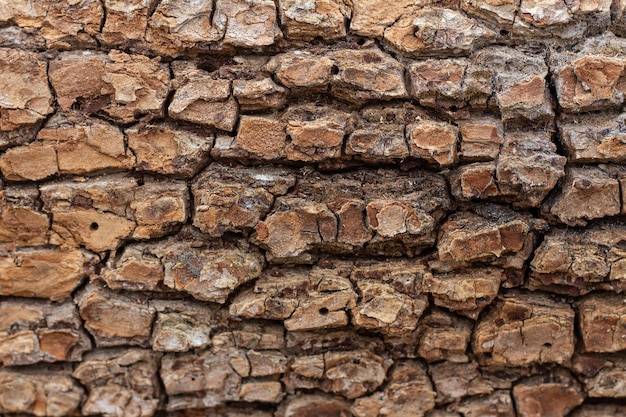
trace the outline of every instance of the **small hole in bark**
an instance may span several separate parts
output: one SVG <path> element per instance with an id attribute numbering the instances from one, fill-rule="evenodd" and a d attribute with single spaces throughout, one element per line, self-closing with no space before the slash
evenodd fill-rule
<path id="1" fill-rule="evenodd" d="M 552 346 L 552 344 L 550 343 L 544 343 L 543 346 L 545 348 L 551 348 Z"/>
<path id="2" fill-rule="evenodd" d="M 90 229 L 93 231 L 95 231 L 99 229 L 99 224 L 95 222 L 92 222 L 90 226 Z"/>
<path id="3" fill-rule="evenodd" d="M 360 46 L 364 45 L 366 41 L 364 40 L 366 39 L 359 39 L 357 42 L 358 45 Z"/>
<path id="4" fill-rule="evenodd" d="M 339 72 L 339 68 L 335 65 L 333 65 L 331 69 L 331 73 L 334 75 L 338 74 Z"/>
<path id="5" fill-rule="evenodd" d="M 499 32 L 501 36 L 509 36 L 510 34 L 511 33 L 507 30 L 501 29 L 503 30 L 499 30 L 501 31 Z"/>
<path id="6" fill-rule="evenodd" d="M 319 313 L 322 315 L 327 315 L 329 312 L 328 308 L 324 307 L 323 307 L 319 309 Z"/>
<path id="7" fill-rule="evenodd" d="M 455 112 L 459 109 L 458 108 L 456 105 L 452 105 L 450 108 L 450 111 Z"/>

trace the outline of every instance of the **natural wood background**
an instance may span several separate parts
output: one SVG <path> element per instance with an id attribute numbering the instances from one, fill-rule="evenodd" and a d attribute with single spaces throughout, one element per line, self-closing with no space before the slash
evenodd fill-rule
<path id="1" fill-rule="evenodd" d="M 608 0 L 395 0 L 0 0 L 0 415 L 38 415 L 293 417 L 625 416 L 626 391 L 626 233 L 626 115 L 626 1 Z"/>

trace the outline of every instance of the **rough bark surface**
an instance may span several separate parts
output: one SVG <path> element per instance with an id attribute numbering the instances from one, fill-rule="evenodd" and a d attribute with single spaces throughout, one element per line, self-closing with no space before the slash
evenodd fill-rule
<path id="1" fill-rule="evenodd" d="M 626 242 L 626 0 L 0 0 L 0 416 L 213 417 L 339 417 L 626 416 Z"/>

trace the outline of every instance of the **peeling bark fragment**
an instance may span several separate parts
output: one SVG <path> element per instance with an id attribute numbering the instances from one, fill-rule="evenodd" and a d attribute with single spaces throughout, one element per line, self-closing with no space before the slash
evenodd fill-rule
<path id="1" fill-rule="evenodd" d="M 233 148 L 238 151 L 242 152 L 244 158 L 258 159 L 268 161 L 281 159 L 285 157 L 285 149 L 287 138 L 285 123 L 271 118 L 252 116 L 242 116 L 240 122 L 239 129 L 233 143 Z M 216 142 L 216 150 L 220 150 L 219 149 Z"/>
<path id="2" fill-rule="evenodd" d="M 559 303 L 539 294 L 520 294 L 505 297 L 496 303 L 477 325 L 472 338 L 473 352 L 478 355 L 479 362 L 484 365 L 524 366 L 534 363 L 549 363 L 566 364 L 570 361 L 574 351 L 574 310 L 567 304 Z"/>
<path id="3" fill-rule="evenodd" d="M 408 143 L 405 137 L 406 125 L 411 124 L 428 122 L 430 118 L 426 113 L 417 107 L 405 102 L 401 104 L 392 104 L 372 105 L 364 108 L 359 116 L 355 117 L 353 130 L 346 143 L 345 154 L 359 160 L 380 163 L 395 160 L 401 161 L 410 156 Z"/>
<path id="4" fill-rule="evenodd" d="M 116 248 L 121 244 L 121 240 L 130 236 L 135 226 L 132 222 L 124 218 L 107 213 L 101 213 L 96 211 L 81 209 L 77 209 L 69 212 L 65 212 L 53 213 L 53 221 L 52 230 L 58 235 L 54 239 L 54 243 L 58 243 L 66 247 L 77 247 L 83 245 L 87 248 L 99 252 Z M 105 237 L 103 232 L 97 234 L 97 230 L 107 231 Z"/>
<path id="5" fill-rule="evenodd" d="M 276 199 L 275 208 L 266 219 L 257 225 L 255 239 L 261 246 L 269 249 L 272 262 L 310 262 L 313 249 L 344 252 L 362 249 L 366 253 L 397 256 L 405 252 L 416 253 L 434 243 L 434 225 L 445 213 L 450 203 L 442 177 L 424 172 L 417 171 L 401 176 L 382 170 L 371 172 L 359 170 L 344 174 L 326 175 L 311 172 L 298 182 L 291 194 Z"/>
<path id="6" fill-rule="evenodd" d="M 570 295 L 583 295 L 595 290 L 603 290 L 621 292 L 625 289 L 626 269 L 625 252 L 621 248 L 622 243 L 626 238 L 626 232 L 623 227 L 613 227 L 609 229 L 592 229 L 582 232 L 576 232 L 569 230 L 562 230 L 553 232 L 546 236 L 540 247 L 536 250 L 531 265 L 531 271 L 529 285 L 530 290 L 541 290 Z"/>
<path id="7" fill-rule="evenodd" d="M 506 32 L 501 32 L 501 36 L 508 37 L 512 35 L 514 39 L 536 38 L 541 39 L 559 38 L 567 40 L 577 40 L 583 38 L 587 34 L 606 30 L 610 22 L 610 1 L 605 0 L 588 2 L 583 1 L 565 2 L 554 0 L 543 1 L 531 0 L 523 0 L 519 1 L 509 0 L 496 2 L 479 0 L 463 0 L 460 5 L 465 11 L 472 15 L 496 25 Z"/>
<path id="8" fill-rule="evenodd" d="M 175 231 L 187 220 L 189 208 L 189 198 L 186 184 L 182 181 L 148 179 L 140 186 L 137 180 L 119 175 L 97 177 L 84 181 L 76 180 L 48 184 L 40 187 L 45 212 L 52 213 L 52 229 L 55 234 L 51 237 L 51 241 L 64 247 L 84 246 L 97 252 L 115 249 L 126 239 L 131 237 L 140 238 L 151 238 L 160 237 Z"/>
<path id="9" fill-rule="evenodd" d="M 46 44 L 44 39 L 38 36 L 39 34 L 37 30 L 29 27 L 12 26 L 8 26 L 3 23 L 0 28 L 0 47 L 30 50 L 40 50 L 45 49 Z M 21 139 L 12 135 L 2 137 L 3 142 L 10 138 L 17 140 Z M 11 10 L 15 10 L 14 6 Z"/>
<path id="10" fill-rule="evenodd" d="M 0 192 L 0 247 L 9 250 L 13 250 L 21 246 L 37 246 L 47 244 L 49 237 L 49 220 L 48 216 L 41 212 L 37 206 L 38 189 L 29 187 L 8 187 Z"/>
<path id="11" fill-rule="evenodd" d="M 271 77 L 266 77 L 251 80 L 245 79 L 238 79 L 233 81 L 233 96 L 236 98 L 242 112 L 251 111 L 270 111 L 279 109 L 285 105 L 287 93 L 286 89 L 274 83 Z"/>
<path id="12" fill-rule="evenodd" d="M 435 406 L 435 393 L 432 388 L 431 382 L 426 372 L 426 367 L 419 362 L 409 360 L 396 363 L 388 378 L 388 383 L 384 390 L 367 397 L 358 398 L 354 403 L 351 409 L 355 417 L 386 416 L 409 416 L 422 417 Z"/>
<path id="13" fill-rule="evenodd" d="M 22 128 L 29 129 L 19 132 L 28 135 L 34 133 L 38 123 L 44 120 L 48 114 L 52 113 L 52 97 L 47 80 L 47 66 L 45 60 L 40 60 L 37 54 L 6 48 L 0 48 L 0 146 L 12 143 L 10 131 Z"/>
<path id="14" fill-rule="evenodd" d="M 519 7 L 519 0 L 513 0 L 491 1 L 487 0 L 461 0 L 461 8 L 469 14 L 491 23 L 496 24 L 502 27 L 510 29 L 513 23 Z"/>
<path id="15" fill-rule="evenodd" d="M 25 146 L 21 146 L 9 149 L 0 157 L 0 170 L 6 179 L 12 181 L 37 181 L 55 175 L 59 173 L 56 150 L 52 146 L 39 143 L 35 143 Z"/>
<path id="16" fill-rule="evenodd" d="M 391 336 L 409 333 L 417 327 L 418 320 L 428 304 L 426 295 L 421 295 L 416 299 L 396 291 L 389 285 L 369 280 L 367 281 L 358 281 L 356 285 L 361 294 L 361 300 L 352 311 L 352 319 L 355 327 L 378 331 Z"/>
<path id="17" fill-rule="evenodd" d="M 45 298 L 55 301 L 69 297 L 74 289 L 78 286 L 88 273 L 92 265 L 97 263 L 97 258 L 87 252 L 79 250 L 62 251 L 42 248 L 33 250 L 25 249 L 19 250 L 0 256 L 0 295 L 27 297 Z"/>
<path id="18" fill-rule="evenodd" d="M 295 389 L 312 389 L 318 387 L 321 383 L 320 381 L 324 376 L 325 367 L 324 354 L 318 354 L 316 355 L 305 355 L 296 357 L 290 364 L 287 373 L 285 374 L 284 381 L 288 392 L 295 392 Z"/>
<path id="19" fill-rule="evenodd" d="M 626 115 L 622 114 L 617 115 L 609 114 L 592 114 L 579 116 L 563 117 L 558 120 L 560 136 L 560 141 L 568 155 L 568 160 L 573 163 L 591 163 L 614 162 L 618 163 L 626 161 Z"/>
<path id="20" fill-rule="evenodd" d="M 264 261 L 262 255 L 255 249 L 244 244 L 240 247 L 227 247 L 221 248 L 208 245 L 199 246 L 187 241 L 183 238 L 174 238 L 165 242 L 157 251 L 164 268 L 164 285 L 178 291 L 183 291 L 200 300 L 221 303 L 225 303 L 229 296 L 239 286 L 258 277 L 261 273 Z"/>
<path id="21" fill-rule="evenodd" d="M 411 63 L 407 68 L 411 81 L 410 92 L 413 97 L 417 98 L 421 106 L 451 109 L 454 105 L 457 109 L 465 106 L 465 98 L 466 88 L 464 84 L 464 79 L 466 75 L 466 70 L 469 65 L 470 60 L 463 58 L 456 59 L 430 59 Z"/>
<path id="22" fill-rule="evenodd" d="M 155 254 L 151 253 L 151 247 L 144 244 L 131 244 L 124 247 L 123 251 L 120 256 L 108 261 L 106 267 L 101 275 L 107 286 L 114 290 L 139 291 L 154 291 L 159 289 L 164 277 L 163 267 L 160 261 Z"/>
<path id="23" fill-rule="evenodd" d="M 556 145 L 552 142 L 549 132 L 507 132 L 498 158 L 495 176 L 500 193 L 508 200 L 512 201 L 514 206 L 523 208 L 532 207 L 538 207 L 548 194 L 556 185 L 559 179 L 565 175 L 564 169 L 567 159 L 557 153 Z"/>
<path id="24" fill-rule="evenodd" d="M 257 225 L 255 240 L 263 247 L 269 249 L 270 261 L 277 262 L 285 261 L 308 262 L 312 256 L 306 252 L 325 243 L 335 241 L 337 234 L 337 220 L 335 216 L 324 204 L 309 202 L 302 199 L 279 197 L 276 202 L 280 211 L 273 212 Z"/>
<path id="25" fill-rule="evenodd" d="M 290 139 L 285 148 L 287 159 L 293 161 L 315 162 L 342 157 L 342 148 L 350 117 L 348 113 L 329 107 L 310 104 L 290 106 L 281 118 L 287 122 L 286 132 Z"/>
<path id="26" fill-rule="evenodd" d="M 623 295 L 605 294 L 594 294 L 584 298 L 578 305 L 578 309 L 580 318 L 580 327 L 585 350 L 589 352 L 615 352 L 626 349 L 626 302 Z"/>
<path id="27" fill-rule="evenodd" d="M 285 346 L 285 342 L 284 327 L 280 324 L 276 324 L 268 322 L 257 322 L 244 321 L 240 322 L 230 322 L 232 330 L 220 333 L 215 335 L 212 340 L 213 345 L 219 350 L 229 349 L 234 346 L 240 349 L 244 349 L 261 351 L 272 350 L 282 350 Z"/>
<path id="28" fill-rule="evenodd" d="M 487 263 L 513 271 L 523 269 L 525 261 L 531 256 L 535 240 L 535 230 L 539 230 L 544 226 L 542 222 L 520 214 L 502 206 L 488 205 L 480 207 L 477 211 L 481 215 L 468 212 L 454 213 L 440 229 L 438 245 L 438 259 L 430 265 L 437 271 L 445 272 L 465 267 L 477 263 Z M 504 281 L 505 286 L 516 285 L 514 277 L 507 277 L 511 282 Z"/>
<path id="29" fill-rule="evenodd" d="M 346 19 L 351 16 L 350 3 L 343 0 L 315 0 L 312 2 L 304 0 L 279 0 L 280 9 L 281 23 L 283 27 L 287 38 L 307 40 L 312 40 L 317 37 L 325 39 L 334 39 L 342 37 L 346 35 Z"/>
<path id="30" fill-rule="evenodd" d="M 37 139 L 45 145 L 50 144 L 55 150 L 59 174 L 87 174 L 102 171 L 128 170 L 133 167 L 135 160 L 131 153 L 127 151 L 123 134 L 117 127 L 94 118 L 90 118 L 75 112 L 64 114 L 59 114 L 50 119 L 37 135 Z"/>
<path id="31" fill-rule="evenodd" d="M 589 398 L 626 398 L 626 361 L 620 356 L 613 357 L 611 356 L 605 356 L 600 358 L 598 365 L 588 374 L 582 377 L 584 387 Z"/>
<path id="32" fill-rule="evenodd" d="M 439 59 L 430 59 L 411 63 L 406 67 L 410 78 L 410 95 L 417 99 L 422 106 L 439 108 L 452 114 L 468 116 L 466 108 L 486 109 L 490 98 L 494 93 L 494 69 L 492 65 L 483 63 L 481 59 L 482 55 L 478 54 L 472 59 L 459 58 Z"/>
<path id="33" fill-rule="evenodd" d="M 553 34 L 558 37 L 569 40 L 577 40 L 583 38 L 585 34 L 590 33 L 605 31 L 611 20 L 611 2 L 606 0 L 592 1 L 561 2 L 553 0 L 548 2 L 532 0 L 521 0 L 519 14 L 520 19 L 516 20 L 515 25 L 522 35 L 527 33 L 544 37 Z"/>
<path id="34" fill-rule="evenodd" d="M 247 361 L 242 351 L 234 349 L 216 352 L 206 351 L 196 354 L 185 354 L 178 356 L 167 354 L 162 358 L 160 371 L 160 375 L 169 399 L 167 405 L 168 411 L 198 408 L 206 408 L 224 405 L 226 401 L 236 401 L 240 399 L 239 392 L 242 382 L 242 377 L 237 370 L 247 376 L 243 371 L 248 368 L 239 368 L 236 363 L 243 361 L 247 365 Z"/>
<path id="35" fill-rule="evenodd" d="M 353 330 L 331 330 L 310 332 L 287 332 L 286 337 L 286 347 L 289 352 L 295 355 L 308 355 L 317 356 L 329 351 L 338 351 L 361 350 L 372 352 L 378 355 L 385 355 L 385 350 L 384 345 L 381 339 L 377 337 L 365 336 L 357 333 Z"/>
<path id="36" fill-rule="evenodd" d="M 338 275 L 332 270 L 326 270 L 319 268 L 307 269 L 299 268 L 291 270 L 267 270 L 255 283 L 254 288 L 239 293 L 230 305 L 230 315 L 248 318 L 260 318 L 276 320 L 284 320 L 285 328 L 289 331 L 302 331 L 318 329 L 342 327 L 348 324 L 348 311 L 355 307 L 356 297 L 349 280 Z"/>
<path id="37" fill-rule="evenodd" d="M 128 47 L 145 41 L 145 35 L 148 22 L 148 17 L 150 10 L 155 2 L 155 0 L 104 0 L 103 4 L 106 11 L 106 19 L 99 38 L 101 42 L 107 46 Z"/>
<path id="38" fill-rule="evenodd" d="M 182 178 L 192 178 L 209 159 L 209 153 L 213 145 L 214 139 L 213 135 L 205 133 L 201 134 L 176 128 L 165 124 L 154 124 L 141 128 L 135 127 L 125 131 L 128 137 L 128 146 L 137 158 L 136 170 Z"/>
<path id="39" fill-rule="evenodd" d="M 187 301 L 158 300 L 151 300 L 151 305 L 157 310 L 157 316 L 153 326 L 152 335 L 152 349 L 159 352 L 182 352 L 200 348 L 205 348 L 211 344 L 211 334 L 216 324 L 214 306 Z"/>
<path id="40" fill-rule="evenodd" d="M 414 57 L 450 55 L 463 55 L 471 53 L 475 48 L 493 42 L 496 37 L 496 33 L 473 20 L 466 17 L 457 10 L 442 8 L 425 7 L 408 11 L 397 19 L 388 27 L 384 29 L 383 40 L 394 49 L 404 54 Z"/>
<path id="41" fill-rule="evenodd" d="M 385 30 L 400 18 L 403 14 L 412 10 L 411 6 L 416 4 L 416 0 L 402 0 L 392 3 L 382 0 L 353 0 L 353 14 L 350 26 L 350 31 L 356 34 L 366 36 L 372 36 L 378 38 L 382 38 Z M 425 2 L 419 1 L 419 6 Z"/>
<path id="42" fill-rule="evenodd" d="M 325 394 L 311 394 L 300 393 L 293 395 L 288 395 L 283 403 L 279 407 L 276 413 L 276 417 L 303 417 L 326 416 L 348 416 L 350 412 L 350 403 L 344 399 L 338 396 L 332 396 Z"/>
<path id="43" fill-rule="evenodd" d="M 443 360 L 454 363 L 460 363 L 467 362 L 468 358 L 466 352 L 472 330 L 472 325 L 470 321 L 451 314 L 438 309 L 433 309 L 433 311 L 422 319 L 418 328 L 419 342 L 417 349 L 418 355 L 429 362 L 434 362 Z"/>
<path id="44" fill-rule="evenodd" d="M 493 416 L 496 417 L 513 417 L 516 415 L 512 398 L 508 391 L 499 390 L 487 396 L 473 397 L 449 407 L 452 411 L 459 411 L 463 417 Z"/>
<path id="45" fill-rule="evenodd" d="M 264 382 L 249 382 L 241 384 L 240 395 L 242 401 L 250 402 L 273 403 L 280 403 L 284 395 L 282 392 L 282 386 L 280 382 L 274 381 L 266 381 Z"/>
<path id="46" fill-rule="evenodd" d="M 422 280 L 426 269 L 423 264 L 416 262 L 390 261 L 386 262 L 379 262 L 371 261 L 354 267 L 350 276 L 361 296 L 355 307 L 351 312 L 352 324 L 356 327 L 380 332 L 388 336 L 401 336 L 409 334 L 415 330 L 419 319 L 428 305 L 427 297 L 421 292 Z"/>
<path id="47" fill-rule="evenodd" d="M 153 59 L 140 55 L 129 55 L 120 51 L 113 50 L 107 55 L 98 52 L 84 51 L 63 52 L 50 63 L 49 73 L 50 81 L 57 94 L 57 101 L 64 112 L 74 108 L 79 108 L 86 113 L 91 114 L 103 113 L 118 122 L 129 123 L 144 115 L 151 118 L 163 116 L 163 106 L 170 89 L 169 72 L 166 65 L 159 63 L 159 58 Z"/>
<path id="48" fill-rule="evenodd" d="M 0 157 L 0 170 L 5 178 L 10 181 L 34 181 L 41 180 L 60 173 L 56 148 L 45 143 L 38 142 L 24 146 L 20 146 L 9 149 Z"/>
<path id="49" fill-rule="evenodd" d="M 355 158 L 362 159 L 369 162 L 380 162 L 392 160 L 401 160 L 409 157 L 409 150 L 405 138 L 405 127 L 398 124 L 387 125 L 373 124 L 364 124 L 354 131 L 347 140 L 346 151 L 346 155 L 354 155 Z"/>
<path id="50" fill-rule="evenodd" d="M 82 328 L 76 307 L 70 300 L 57 304 L 32 300 L 27 303 L 17 299 L 7 299 L 0 304 L 0 362 L 5 366 L 24 365 L 42 362 L 49 362 L 64 361 L 75 362 L 81 360 L 83 353 L 91 349 L 91 342 L 88 336 Z"/>
<path id="51" fill-rule="evenodd" d="M 513 389 L 513 394 L 518 412 L 521 417 L 539 416 L 554 417 L 568 415 L 571 410 L 581 404 L 584 399 L 583 392 L 578 381 L 566 372 L 558 370 L 548 376 L 537 376 L 526 379 L 516 385 Z"/>
<path id="52" fill-rule="evenodd" d="M 492 118 L 472 118 L 472 120 L 464 122 L 460 124 L 461 144 L 461 158 L 465 161 L 487 161 L 496 159 L 500 151 L 501 146 L 504 142 L 504 135 L 502 123 L 498 119 Z"/>
<path id="53" fill-rule="evenodd" d="M 130 207 L 134 212 L 134 219 L 137 225 L 133 232 L 132 237 L 138 239 L 149 239 L 161 237 L 176 231 L 189 218 L 189 198 L 187 184 L 183 181 L 164 181 L 148 179 L 134 192 L 134 201 L 130 202 Z"/>
<path id="54" fill-rule="evenodd" d="M 97 46 L 94 37 L 99 30 L 103 14 L 102 2 L 95 0 L 82 0 L 71 2 L 40 0 L 26 0 L 28 1 L 8 2 L 0 5 L 0 23 L 4 24 L 11 23 L 16 24 L 20 27 L 29 30 L 37 29 L 36 36 L 43 38 L 48 49 L 68 49 L 72 47 L 92 47 Z"/>
<path id="55" fill-rule="evenodd" d="M 85 327 L 93 336 L 98 347 L 121 346 L 126 345 L 149 346 L 152 323 L 154 318 L 154 308 L 148 305 L 145 295 L 129 295 L 112 291 L 97 283 L 91 283 L 79 292 L 75 301 L 79 308 L 80 315 L 84 322 Z"/>
<path id="56" fill-rule="evenodd" d="M 155 413 L 159 401 L 160 389 L 157 377 L 158 362 L 160 355 L 149 350 L 135 349 L 110 349 L 95 351 L 87 355 L 82 363 L 77 366 L 72 375 L 88 388 L 88 397 L 82 408 L 82 412 L 87 415 L 100 414 L 119 417 L 125 416 L 140 417 L 149 417 Z"/>
<path id="57" fill-rule="evenodd" d="M 481 375 L 477 362 L 471 362 L 459 364 L 444 362 L 439 363 L 429 365 L 429 373 L 431 376 L 437 392 L 437 396 L 436 400 L 438 404 L 456 402 L 466 397 L 491 394 L 495 389 L 490 382 Z"/>
<path id="58" fill-rule="evenodd" d="M 497 162 L 486 162 L 482 163 L 474 163 L 462 166 L 452 172 L 450 176 L 451 194 L 460 200 L 487 199 L 496 198 L 502 195 L 498 187 L 496 176 L 496 172 Z"/>
<path id="59" fill-rule="evenodd" d="M 458 131 L 456 127 L 450 124 L 446 123 L 430 121 L 420 121 L 417 123 L 406 126 L 406 135 L 411 156 L 418 158 L 442 167 L 451 165 L 458 161 L 457 155 Z"/>
<path id="60" fill-rule="evenodd" d="M 561 191 L 551 201 L 547 201 L 542 209 L 555 217 L 561 222 L 571 226 L 585 226 L 589 220 L 620 214 L 621 210 L 620 191 L 620 184 L 618 180 L 611 177 L 607 171 L 597 167 L 587 166 L 589 167 L 576 167 L 570 168 L 565 178 Z"/>
<path id="61" fill-rule="evenodd" d="M 506 278 L 504 273 L 501 269 L 489 268 L 478 268 L 444 274 L 425 274 L 423 284 L 424 291 L 433 295 L 435 304 L 449 309 L 472 319 L 477 319 L 481 311 L 492 302 L 499 292 L 500 285 Z"/>
<path id="62" fill-rule="evenodd" d="M 543 57 L 525 54 L 510 48 L 494 47 L 481 50 L 475 56 L 472 64 L 488 68 L 492 71 L 495 93 L 495 103 L 499 109 L 503 120 L 547 120 L 554 117 L 550 95 L 546 80 L 548 69 Z"/>
<path id="63" fill-rule="evenodd" d="M 0 369 L 0 412 L 7 413 L 25 413 L 29 415 L 59 417 L 73 414 L 78 412 L 84 392 L 83 388 L 70 377 L 71 370 L 68 366 L 53 370 L 31 369 Z"/>
<path id="64" fill-rule="evenodd" d="M 352 103 L 359 104 L 372 100 L 388 100 L 408 97 L 404 82 L 404 66 L 387 54 L 377 49 L 368 50 L 340 50 L 331 52 L 328 56 L 333 62 L 337 69 L 331 80 L 330 94 L 338 98 Z"/>
<path id="65" fill-rule="evenodd" d="M 419 234 L 423 231 L 424 225 L 430 226 L 429 218 L 425 216 L 421 216 L 413 210 L 414 208 L 401 202 L 385 199 L 377 199 L 367 204 L 365 211 L 367 215 L 366 220 L 370 228 L 374 230 L 382 238 L 390 238 L 404 233 L 415 234 Z"/>
<path id="66" fill-rule="evenodd" d="M 555 82 L 557 97 L 560 105 L 565 111 L 574 113 L 611 108 L 618 108 L 624 103 L 624 93 L 626 89 L 626 78 L 624 71 L 626 64 L 626 56 L 624 52 L 626 44 L 623 40 L 608 32 L 586 40 L 582 47 L 575 51 L 559 53 L 554 56 L 552 64 L 552 71 Z"/>
<path id="67" fill-rule="evenodd" d="M 148 21 L 148 27 L 146 33 L 146 39 L 152 49 L 162 54 L 173 56 L 179 55 L 182 51 L 193 50 L 202 42 L 216 42 L 222 37 L 222 33 L 212 26 L 211 17 L 214 2 L 210 0 L 191 2 L 184 0 L 161 0 Z"/>
<path id="68" fill-rule="evenodd" d="M 221 41 L 224 45 L 236 47 L 253 48 L 271 45 L 283 36 L 277 24 L 277 14 L 275 2 L 271 0 L 257 0 L 253 2 L 248 0 L 217 0 L 215 4 L 215 10 L 213 18 L 213 26 L 221 35 Z"/>
<path id="69" fill-rule="evenodd" d="M 353 399 L 376 390 L 384 381 L 386 372 L 391 364 L 390 360 L 365 350 L 358 350 L 354 351 L 331 351 L 320 355 L 299 357 L 290 365 L 285 376 L 284 381 L 288 393 L 293 393 L 295 389 L 304 388 L 317 388 L 326 392 L 339 394 L 349 399 Z"/>
<path id="70" fill-rule="evenodd" d="M 245 168 L 241 166 L 230 166 L 218 164 L 211 164 L 208 168 L 195 178 L 192 184 L 192 192 L 194 199 L 194 217 L 193 224 L 202 231 L 212 236 L 220 236 L 229 231 L 238 232 L 248 231 L 256 226 L 269 212 L 276 196 L 284 195 L 295 183 L 295 176 L 293 172 L 285 169 L 265 167 L 255 168 Z"/>
<path id="71" fill-rule="evenodd" d="M 307 51 L 298 50 L 284 53 L 272 57 L 266 65 L 265 69 L 273 73 L 282 84 L 295 92 L 302 90 L 317 91 L 324 91 L 331 81 L 333 68 L 333 62 L 329 57 L 317 55 Z"/>
<path id="72" fill-rule="evenodd" d="M 412 63 L 407 67 L 411 81 L 411 94 L 424 106 L 440 108 L 453 114 L 468 117 L 467 108 L 484 109 L 488 108 L 498 109 L 503 121 L 526 120 L 551 120 L 554 116 L 549 90 L 546 81 L 548 68 L 542 57 L 523 53 L 507 47 L 489 47 L 478 50 L 470 59 L 453 59 L 429 60 Z"/>
<path id="73" fill-rule="evenodd" d="M 285 372 L 287 366 L 288 358 L 281 353 L 270 351 L 259 351 L 251 350 L 246 353 L 250 366 L 250 376 L 255 377 L 263 377 L 280 375 Z"/>
<path id="74" fill-rule="evenodd" d="M 198 69 L 195 63 L 190 61 L 175 61 L 171 65 L 174 76 L 173 85 L 176 91 L 168 108 L 168 115 L 172 118 L 229 131 L 233 131 L 238 115 L 238 109 L 236 101 L 231 95 L 231 84 L 229 80 L 213 78 L 208 72 Z"/>
<path id="75" fill-rule="evenodd" d="M 196 318 L 185 315 L 187 314 L 169 313 L 159 313 L 154 325 L 152 347 L 156 352 L 184 352 L 198 348 L 206 348 L 210 343 L 210 327 L 204 324 L 204 320 L 200 321 Z"/>

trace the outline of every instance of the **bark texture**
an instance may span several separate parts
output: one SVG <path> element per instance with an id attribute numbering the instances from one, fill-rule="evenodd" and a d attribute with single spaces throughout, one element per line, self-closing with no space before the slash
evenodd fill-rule
<path id="1" fill-rule="evenodd" d="M 0 0 L 0 416 L 213 417 L 331 417 L 626 416 L 626 297 L 626 27 L 626 0 Z"/>

